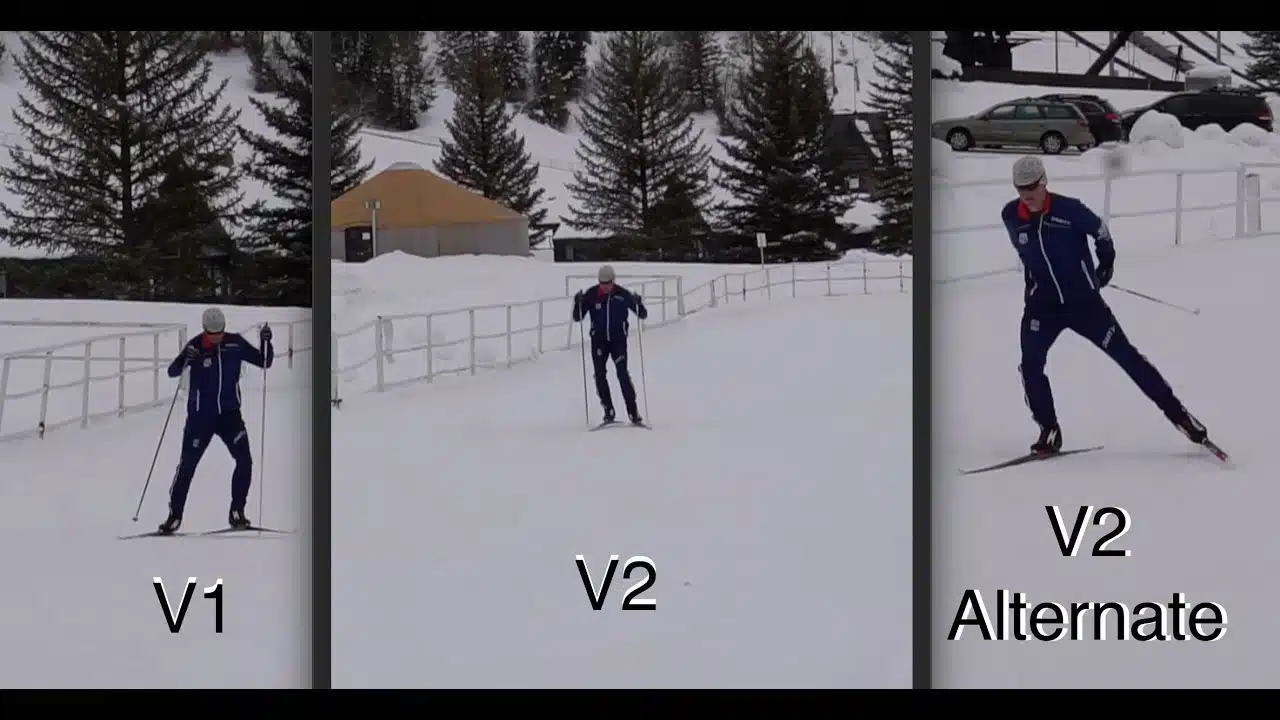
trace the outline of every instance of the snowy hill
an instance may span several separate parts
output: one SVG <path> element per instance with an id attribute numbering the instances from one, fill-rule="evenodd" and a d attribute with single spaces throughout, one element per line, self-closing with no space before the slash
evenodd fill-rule
<path id="1" fill-rule="evenodd" d="M 809 41 L 825 67 L 834 77 L 834 110 L 840 113 L 864 110 L 877 74 L 874 64 L 877 42 L 868 32 L 815 30 L 808 32 Z M 454 113 L 455 94 L 438 84 L 438 95 L 416 130 L 398 133 L 367 128 L 361 135 L 360 146 L 363 160 L 374 160 L 372 172 L 376 173 L 397 162 L 411 162 L 431 169 L 440 156 L 440 142 L 449 136 L 445 123 Z M 544 191 L 549 223 L 568 213 L 571 197 L 565 186 L 571 179 L 577 163 L 574 151 L 581 137 L 572 118 L 565 133 L 539 123 L 519 113 L 514 121 L 533 159 L 540 164 L 539 185 Z M 695 121 L 714 157 L 724 159 L 714 114 L 696 116 Z M 874 204 L 860 201 L 846 219 L 864 226 L 876 225 Z M 604 33 L 596 33 L 588 52 L 589 63 L 596 59 Z M 729 33 L 721 32 L 721 44 L 727 47 Z M 571 114 L 576 118 L 576 103 L 571 103 Z M 439 44 L 433 40 L 428 44 L 435 49 Z"/>
<path id="2" fill-rule="evenodd" d="M 223 55 L 209 54 L 209 60 L 213 64 L 208 86 L 213 90 L 224 80 L 228 82 L 222 97 L 224 104 L 240 112 L 239 124 L 250 131 L 272 137 L 277 135 L 266 124 L 259 113 L 249 102 L 250 97 L 273 103 L 279 102 L 274 95 L 253 92 L 248 58 L 242 51 L 233 51 Z M 9 163 L 9 149 L 25 147 L 25 143 L 14 121 L 12 111 L 18 104 L 19 97 L 26 89 L 14 65 L 14 56 L 22 52 L 18 32 L 1 33 L 6 49 L 4 57 L 0 62 L 0 165 Z M 272 196 L 267 189 L 255 181 L 245 178 L 241 186 L 247 203 Z M 10 247 L 0 241 L 0 257 L 40 257 L 47 254 L 38 249 Z M 0 182 L 0 201 L 10 205 L 21 202 Z M 244 161 L 249 158 L 249 149 L 241 142 L 237 152 L 237 160 Z"/>

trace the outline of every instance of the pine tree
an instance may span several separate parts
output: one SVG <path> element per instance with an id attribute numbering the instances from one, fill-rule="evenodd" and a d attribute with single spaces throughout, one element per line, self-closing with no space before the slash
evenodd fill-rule
<path id="1" fill-rule="evenodd" d="M 312 134 L 312 37 L 310 32 L 290 31 L 287 39 L 277 40 L 274 50 L 284 60 L 284 68 L 271 68 L 273 82 L 281 88 L 284 104 L 269 103 L 253 98 L 249 100 L 278 138 L 242 130 L 241 135 L 253 151 L 253 157 L 246 167 L 248 175 L 271 190 L 274 197 L 269 201 L 259 201 L 250 210 L 259 252 L 282 259 L 283 273 L 259 289 L 263 294 L 283 299 L 290 305 L 311 307 L 313 157 Z M 331 197 L 336 198 L 360 183 L 371 168 L 372 163 L 361 165 L 358 141 L 359 120 L 354 114 L 334 108 L 332 116 L 330 187 Z"/>
<path id="2" fill-rule="evenodd" d="M 1249 39 L 1243 44 L 1243 48 L 1250 61 L 1245 73 L 1247 78 L 1262 88 L 1273 91 L 1280 90 L 1280 31 L 1265 31 L 1251 30 L 1245 32 Z"/>
<path id="3" fill-rule="evenodd" d="M 476 43 L 470 50 L 469 57 L 457 56 L 461 89 L 456 100 L 453 117 L 445 123 L 451 137 L 441 142 L 441 156 L 436 165 L 437 170 L 455 182 L 528 217 L 531 226 L 543 223 L 546 209 L 536 208 L 545 191 L 536 187 L 539 166 L 534 163 L 513 123 L 513 115 L 507 108 L 503 95 L 503 82 L 497 65 L 495 48 L 488 43 Z"/>
<path id="4" fill-rule="evenodd" d="M 900 31 L 886 39 L 875 59 L 878 79 L 872 81 L 868 106 L 872 111 L 882 113 L 889 131 L 891 154 L 882 158 L 876 170 L 877 182 L 872 198 L 879 206 L 875 245 L 879 251 L 897 254 L 911 252 L 913 245 L 913 82 L 911 38 L 906 31 Z"/>
<path id="5" fill-rule="evenodd" d="M 680 87 L 674 82 L 657 32 L 619 32 L 609 37 L 593 72 L 591 93 L 583 99 L 579 121 L 583 138 L 576 152 L 578 167 L 568 188 L 576 201 L 568 221 L 570 227 L 660 242 L 664 239 L 694 231 L 704 225 L 702 215 L 710 199 L 709 148 L 704 147 L 688 111 Z"/>
<path id="6" fill-rule="evenodd" d="M 564 65 L 560 60 L 561 32 L 536 32 L 533 50 L 531 87 L 532 97 L 525 110 L 530 118 L 562 132 L 568 127 L 571 77 L 565 73 Z"/>
<path id="7" fill-rule="evenodd" d="M 577 100 L 581 98 L 586 91 L 586 81 L 590 72 L 587 54 L 588 49 L 591 45 L 593 33 L 589 31 L 570 31 L 559 33 L 561 52 L 560 59 L 562 75 L 566 80 L 567 88 L 570 99 Z"/>
<path id="8" fill-rule="evenodd" d="M 721 210 L 724 223 L 745 238 L 763 231 L 770 242 L 779 244 L 769 255 L 778 260 L 816 260 L 834 257 L 824 243 L 839 230 L 839 221 L 851 205 L 846 174 L 826 139 L 831 117 L 830 102 L 825 93 L 825 74 L 804 43 L 803 32 L 752 32 L 753 61 L 738 83 L 725 119 L 725 134 L 720 141 L 729 159 L 715 161 L 721 184 L 732 197 Z"/>
<path id="9" fill-rule="evenodd" d="M 685 95 L 691 112 L 702 113 L 714 110 L 720 103 L 721 88 L 720 81 L 723 68 L 723 55 L 715 32 L 702 31 L 679 31 L 670 33 L 674 52 L 672 67 L 675 78 Z"/>
<path id="10" fill-rule="evenodd" d="M 221 100 L 227 81 L 210 88 L 211 66 L 196 42 L 196 34 L 186 31 L 26 32 L 21 38 L 23 52 L 14 62 L 27 91 L 20 95 L 13 116 L 27 148 L 10 151 L 10 162 L 0 166 L 0 178 L 22 206 L 0 205 L 5 223 L 0 235 L 8 244 L 101 259 L 103 271 L 122 293 L 144 298 L 145 279 L 179 254 L 179 238 L 192 236 L 208 226 L 210 216 L 233 224 L 242 197 L 238 190 L 240 175 L 234 161 L 238 115 Z M 186 178 L 180 195 L 174 193 L 173 174 L 181 170 Z M 163 224 L 148 209 L 158 204 L 165 206 Z"/>
<path id="11" fill-rule="evenodd" d="M 473 45 L 492 43 L 493 32 L 489 31 L 439 31 L 435 33 L 439 47 L 436 63 L 441 77 L 449 88 L 457 92 L 466 84 L 464 65 Z"/>
<path id="12" fill-rule="evenodd" d="M 508 102 L 522 102 L 527 99 L 529 88 L 529 50 L 522 31 L 497 31 L 494 40 L 494 60 L 498 74 L 502 82 L 504 99 Z"/>
<path id="13" fill-rule="evenodd" d="M 434 81 L 425 60 L 425 31 L 411 30 L 376 33 L 371 82 L 373 101 L 367 118 L 374 126 L 400 132 L 419 128 L 419 116 L 426 111 L 434 99 Z"/>

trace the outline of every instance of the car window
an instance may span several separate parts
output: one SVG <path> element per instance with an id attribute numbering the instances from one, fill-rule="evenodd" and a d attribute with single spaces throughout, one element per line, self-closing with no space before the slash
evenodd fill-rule
<path id="1" fill-rule="evenodd" d="M 1015 113 L 1016 119 L 1023 120 L 1038 120 L 1044 118 L 1039 105 L 1017 105 Z"/>
<path id="2" fill-rule="evenodd" d="M 1078 100 L 1072 103 L 1083 113 L 1087 115 L 1089 114 L 1100 115 L 1105 114 L 1106 111 L 1098 104 L 1091 101 Z"/>
<path id="3" fill-rule="evenodd" d="M 1047 118 L 1058 120 L 1069 119 L 1076 119 L 1076 113 L 1068 106 L 1062 105 L 1044 106 L 1044 112 Z"/>
<path id="4" fill-rule="evenodd" d="M 1160 112 L 1173 115 L 1188 114 L 1191 110 L 1191 106 L 1187 96 L 1177 96 L 1168 98 L 1157 104 L 1154 108 Z"/>
<path id="5" fill-rule="evenodd" d="M 989 115 L 991 119 L 1008 119 L 1013 118 L 1016 106 L 1012 105 L 1003 105 L 1005 106 L 1000 106 L 990 111 Z"/>

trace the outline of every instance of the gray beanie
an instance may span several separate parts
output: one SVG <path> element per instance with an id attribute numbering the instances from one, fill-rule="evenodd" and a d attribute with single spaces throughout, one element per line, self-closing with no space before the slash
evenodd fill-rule
<path id="1" fill-rule="evenodd" d="M 225 331 L 226 323 L 224 313 L 218 308 L 212 307 L 205 310 L 202 316 L 202 327 L 205 332 L 217 334 Z"/>
<path id="2" fill-rule="evenodd" d="M 616 277 L 614 269 L 611 265 L 604 265 L 599 268 L 597 279 L 600 283 L 609 283 L 614 281 Z"/>
<path id="3" fill-rule="evenodd" d="M 1046 171 L 1043 163 L 1040 158 L 1033 156 L 1024 156 L 1015 161 L 1012 170 L 1013 184 L 1017 187 L 1028 187 L 1033 186 L 1047 179 Z"/>

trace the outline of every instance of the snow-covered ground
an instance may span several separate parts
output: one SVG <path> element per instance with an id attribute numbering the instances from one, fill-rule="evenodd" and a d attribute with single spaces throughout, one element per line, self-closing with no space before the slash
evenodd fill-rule
<path id="1" fill-rule="evenodd" d="M 260 114 L 249 102 L 250 97 L 272 104 L 283 102 L 271 94 L 253 93 L 248 58 L 242 51 L 233 51 L 223 55 L 209 55 L 212 66 L 208 87 L 214 91 L 223 80 L 227 82 L 222 98 L 225 105 L 240 112 L 239 125 L 250 131 L 270 137 L 275 137 L 275 131 L 268 127 Z M 9 164 L 9 149 L 26 147 L 26 143 L 13 117 L 13 109 L 17 107 L 19 96 L 28 92 L 14 64 L 14 56 L 23 52 L 17 32 L 1 32 L 6 49 L 4 57 L 0 62 L 0 164 Z M 268 189 L 252 179 L 246 178 L 240 183 L 246 204 L 272 196 Z M 47 255 L 44 251 L 32 248 L 14 248 L 0 241 L 0 257 L 41 257 Z M 0 182 L 0 202 L 16 206 L 22 201 Z M 237 161 L 247 161 L 251 154 L 248 147 L 240 142 L 237 152 Z"/>
<path id="2" fill-rule="evenodd" d="M 532 363 L 445 383 L 364 396 L 334 413 L 333 635 L 335 687 L 907 687 L 910 681 L 911 294 L 892 290 L 871 295 L 758 299 L 708 310 L 631 338 L 630 366 L 655 429 L 585 432 L 583 363 L 577 350 L 548 353 Z M 336 266 L 335 286 L 355 290 L 344 312 L 356 316 L 565 294 L 565 274 L 595 270 L 516 258 L 459 257 L 424 260 L 382 258 L 361 268 Z M 603 610 L 593 613 L 573 561 L 584 554 L 597 585 L 609 555 L 651 557 L 658 580 L 642 597 L 657 599 L 656 612 L 620 613 L 621 598 L 639 576 L 615 579 Z M 687 287 L 732 268 L 618 263 L 620 275 L 684 273 Z M 585 404 L 599 417 L 593 389 Z"/>
<path id="3" fill-rule="evenodd" d="M 184 396 L 166 429 L 166 413 L 177 382 L 162 375 L 163 407 L 76 429 L 0 444 L 0 548 L 0 608 L 0 674 L 6 687 L 77 688 L 300 688 L 309 685 L 308 603 L 310 595 L 304 490 L 310 458 L 311 374 L 309 352 L 288 361 L 279 355 L 264 396 L 262 371 L 246 367 L 243 384 L 244 410 L 255 463 L 248 515 L 268 527 L 300 530 L 295 535 L 116 540 L 117 536 L 152 530 L 165 518 L 168 486 L 179 456 Z M 114 330 L 54 323 L 184 324 L 190 333 L 199 332 L 200 307 L 146 303 L 0 300 L 0 330 L 6 339 L 0 351 L 79 340 Z M 198 531 L 225 527 L 232 463 L 221 443 L 215 443 L 202 461 L 192 485 L 183 530 Z M 176 608 L 186 578 L 197 577 L 200 590 L 223 580 L 223 633 L 214 633 L 215 605 L 196 591 L 180 634 L 170 633 L 151 578 L 160 576 Z M 237 330 L 268 320 L 276 326 L 277 351 L 283 347 L 284 322 L 305 317 L 300 310 L 236 307 L 226 309 L 230 329 Z M 50 413 L 79 412 L 79 393 L 51 394 Z M 130 523 L 163 432 L 163 441 L 138 523 Z M 35 408 L 6 403 L 3 423 L 29 421 Z M 24 366 L 12 374 L 11 384 L 33 380 Z M 95 376 L 114 371 L 114 362 L 94 363 Z M 12 320 L 48 322 L 44 327 L 7 325 Z M 162 349 L 165 364 L 177 351 L 176 341 Z M 129 389 L 130 396 L 151 391 L 149 376 L 143 387 Z M 115 398 L 116 380 L 105 380 L 109 398 Z"/>
<path id="4" fill-rule="evenodd" d="M 1279 259 L 1276 203 L 1263 204 L 1262 236 L 1236 237 L 1234 208 L 1182 213 L 1181 246 L 1174 246 L 1174 170 L 1183 171 L 1185 204 L 1234 203 L 1237 170 L 1243 163 L 1280 162 L 1275 135 L 1251 131 L 1185 130 L 1154 116 L 1143 120 L 1115 165 L 1125 174 L 1114 181 L 1111 212 L 1153 211 L 1144 217 L 1117 218 L 1112 224 L 1118 255 L 1114 284 L 1201 311 L 1198 316 L 1116 291 L 1105 294 L 1131 340 L 1157 367 L 1235 460 L 1234 472 L 1192 447 L 1105 356 L 1079 337 L 1066 332 L 1050 355 L 1049 369 L 1067 448 L 1105 445 L 1099 452 L 971 477 L 957 473 L 1023 453 L 1036 436 L 1017 375 L 1023 283 L 1019 272 L 935 285 L 934 427 L 935 431 L 935 682 L 942 687 L 1256 687 L 1274 682 L 1265 660 L 1280 635 L 1280 625 L 1268 603 L 1277 586 L 1263 571 L 1280 550 L 1269 516 L 1276 470 L 1264 455 L 1280 387 L 1267 381 L 1275 353 L 1268 288 Z M 966 588 L 979 589 L 994 618 L 997 588 L 1029 593 L 1029 602 L 1168 602 L 1173 592 L 1185 592 L 1190 603 L 1220 602 L 1229 614 L 1228 634 L 1216 643 L 1063 642 L 987 642 L 971 627 L 960 642 L 944 641 Z M 1015 197 L 1008 178 L 1015 154 L 956 154 L 935 146 L 933 194 L 935 281 L 1018 265 L 998 216 L 1002 204 Z M 1080 558 L 1060 557 L 1044 506 L 1057 504 L 1070 525 L 1079 505 L 1124 507 L 1132 523 L 1113 547 L 1132 551 L 1130 558 L 1097 560 L 1084 554 L 1116 521 L 1088 529 Z M 1045 157 L 1051 190 L 1081 197 L 1101 213 L 1104 191 L 1100 174 L 1107 149 L 1072 157 Z M 934 115 L 954 115 L 1034 90 L 934 81 Z M 1277 198 L 1275 168 L 1250 168 L 1262 177 L 1262 197 Z M 988 224 L 968 232 L 946 232 L 950 228 Z M 989 181 L 990 187 L 963 187 L 960 183 Z M 1090 176 L 1070 183 L 1056 178 Z"/>
<path id="5" fill-rule="evenodd" d="M 877 70 L 874 63 L 877 43 L 868 33 L 849 31 L 808 31 L 809 40 L 828 72 L 834 74 L 834 107 L 837 112 L 865 111 Z M 561 216 L 568 216 L 572 197 L 566 188 L 577 165 L 575 150 L 581 138 L 576 122 L 577 103 L 571 103 L 571 122 L 564 132 L 535 122 L 522 113 L 516 114 L 515 125 L 534 161 L 540 164 L 538 185 L 545 190 L 544 200 L 549 222 L 557 222 Z M 456 97 L 452 91 L 440 84 L 436 99 L 416 130 L 398 133 L 367 128 L 360 136 L 362 159 L 374 161 L 373 173 L 380 172 L 396 162 L 411 162 L 431 170 L 439 158 L 441 140 L 450 137 L 445 123 L 453 114 Z M 725 159 L 714 114 L 695 115 L 695 126 L 703 133 L 703 143 L 710 147 L 713 157 Z M 861 226 L 876 225 L 876 206 L 869 202 L 860 202 L 845 219 Z M 602 44 L 604 33 L 596 33 L 588 57 L 593 60 Z M 729 33 L 720 33 L 722 42 L 727 47 Z"/>

